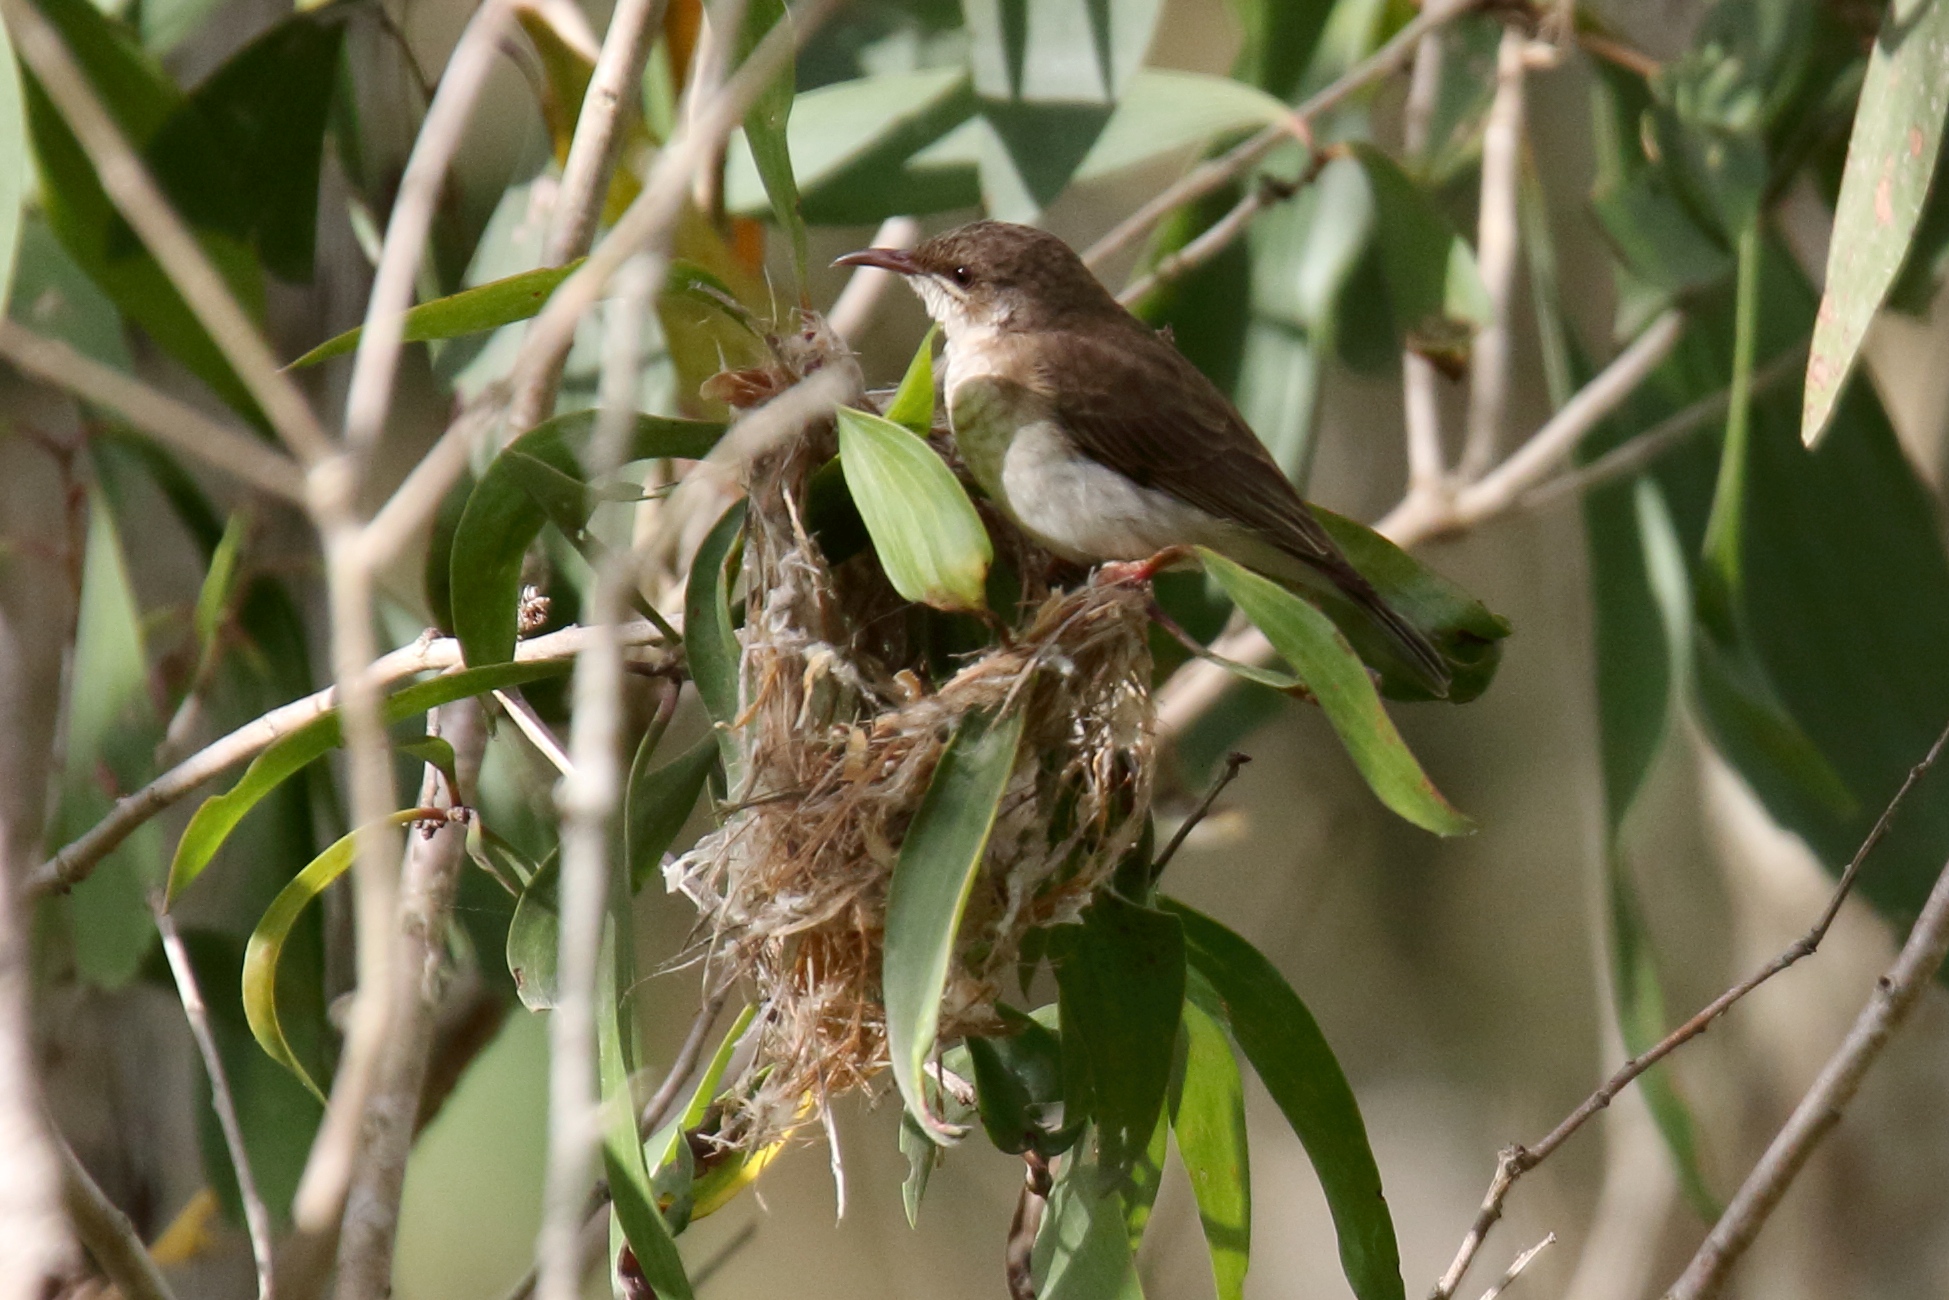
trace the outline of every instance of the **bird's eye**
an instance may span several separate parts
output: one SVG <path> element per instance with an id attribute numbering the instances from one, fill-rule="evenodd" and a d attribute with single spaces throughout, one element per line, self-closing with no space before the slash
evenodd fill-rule
<path id="1" fill-rule="evenodd" d="M 952 273 L 952 277 L 958 286 L 964 288 L 969 287 L 973 280 L 973 274 L 967 266 L 956 266 Z"/>

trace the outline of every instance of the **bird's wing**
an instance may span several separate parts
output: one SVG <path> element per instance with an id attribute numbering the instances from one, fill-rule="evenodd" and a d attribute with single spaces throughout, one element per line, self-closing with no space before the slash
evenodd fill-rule
<path id="1" fill-rule="evenodd" d="M 1085 455 L 1137 482 L 1252 531 L 1287 553 L 1337 578 L 1344 572 L 1358 578 L 1285 475 L 1225 395 L 1169 344 L 1133 322 L 1131 329 L 1067 332 L 1041 352 L 1037 386 L 1054 404 L 1059 421 Z"/>
<path id="2" fill-rule="evenodd" d="M 1141 484 L 1247 529 L 1321 574 L 1386 630 L 1436 695 L 1446 695 L 1451 669 L 1426 634 L 1389 605 L 1341 551 L 1227 397 L 1171 345 L 1134 321 L 1128 329 L 1077 330 L 1047 341 L 1039 356 L 1035 387 L 1052 403 L 1059 422 L 1085 455 Z"/>

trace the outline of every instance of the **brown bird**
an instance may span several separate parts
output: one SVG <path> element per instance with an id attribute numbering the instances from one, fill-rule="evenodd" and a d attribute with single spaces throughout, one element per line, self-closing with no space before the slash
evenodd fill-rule
<path id="1" fill-rule="evenodd" d="M 1450 667 L 1426 635 L 1391 607 L 1345 557 L 1228 398 L 1169 343 L 1123 308 L 1068 246 L 1048 232 L 1010 223 L 980 220 L 934 237 L 911 250 L 871 248 L 840 257 L 837 264 L 883 268 L 904 276 L 945 334 L 944 387 L 952 433 L 970 472 L 996 505 L 1040 545 L 1075 562 L 1142 561 L 1179 547 L 1205 546 L 1282 583 L 1305 587 L 1324 583 L 1342 594 L 1379 626 L 1432 693 L 1447 695 Z"/>

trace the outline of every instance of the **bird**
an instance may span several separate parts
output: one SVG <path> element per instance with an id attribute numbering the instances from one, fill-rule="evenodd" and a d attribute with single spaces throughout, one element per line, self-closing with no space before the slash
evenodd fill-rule
<path id="1" fill-rule="evenodd" d="M 941 233 L 910 249 L 868 248 L 839 257 L 834 265 L 879 268 L 902 276 L 944 335 L 943 388 L 951 435 L 970 475 L 1002 513 L 1034 541 L 1059 557 L 1080 564 L 1164 563 L 1193 546 L 1206 547 L 1285 586 L 1325 585 L 1343 595 L 1380 629 L 1431 694 L 1447 696 L 1450 666 L 1425 633 L 1395 610 L 1345 556 L 1228 397 L 1164 337 L 1126 310 L 1064 241 L 1041 228 L 983 219 Z"/>

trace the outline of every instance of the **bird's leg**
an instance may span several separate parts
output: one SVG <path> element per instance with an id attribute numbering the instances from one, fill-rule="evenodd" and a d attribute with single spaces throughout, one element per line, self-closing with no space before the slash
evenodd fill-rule
<path id="1" fill-rule="evenodd" d="M 1092 580 L 1097 585 L 1139 585 L 1148 583 L 1160 572 L 1192 557 L 1192 548 L 1180 545 L 1168 547 L 1141 561 L 1108 561 L 1097 569 Z"/>

